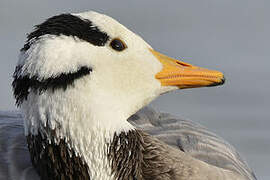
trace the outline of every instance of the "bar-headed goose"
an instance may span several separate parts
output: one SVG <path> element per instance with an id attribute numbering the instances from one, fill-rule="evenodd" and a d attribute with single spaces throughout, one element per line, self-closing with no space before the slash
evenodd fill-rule
<path id="1" fill-rule="evenodd" d="M 223 140 L 199 125 L 179 119 L 167 114 L 156 112 L 149 108 L 141 109 L 154 99 L 163 93 L 178 89 L 220 85 L 224 83 L 224 77 L 221 72 L 200 68 L 187 63 L 170 58 L 156 51 L 141 38 L 113 19 L 105 15 L 94 12 L 87 12 L 78 14 L 63 14 L 52 17 L 39 25 L 29 34 L 26 42 L 20 53 L 19 61 L 14 74 L 13 89 L 17 104 L 21 109 L 23 113 L 1 113 L 0 135 L 1 140 L 0 153 L 2 161 L 0 177 L 11 179 L 74 180 L 196 180 L 213 180 L 256 179 L 253 173 L 233 148 Z"/>

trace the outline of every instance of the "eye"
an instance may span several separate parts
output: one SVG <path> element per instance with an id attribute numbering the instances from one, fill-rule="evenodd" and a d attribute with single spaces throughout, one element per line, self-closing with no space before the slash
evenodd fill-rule
<path id="1" fill-rule="evenodd" d="M 122 51 L 127 47 L 124 42 L 119 39 L 113 39 L 110 44 L 110 45 L 114 50 L 118 51 Z"/>

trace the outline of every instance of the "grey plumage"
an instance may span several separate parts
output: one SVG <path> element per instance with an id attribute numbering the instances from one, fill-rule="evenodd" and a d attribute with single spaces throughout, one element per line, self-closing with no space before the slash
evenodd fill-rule
<path id="1" fill-rule="evenodd" d="M 152 108 L 146 107 L 141 110 L 129 118 L 128 121 L 138 128 L 171 146 L 176 150 L 180 150 L 193 157 L 211 165 L 224 169 L 229 170 L 242 176 L 244 179 L 255 180 L 256 178 L 252 171 L 245 162 L 241 158 L 234 148 L 221 138 L 210 132 L 203 127 L 190 121 L 186 121 L 171 115 L 154 111 Z M 24 130 L 22 116 L 19 112 L 0 112 L 0 180 L 37 180 L 40 179 L 32 166 L 24 134 Z"/>
<path id="2" fill-rule="evenodd" d="M 130 122 L 140 129 L 155 137 L 169 145 L 175 148 L 183 151 L 193 157 L 202 161 L 220 168 L 230 170 L 240 174 L 247 179 L 254 180 L 256 179 L 255 175 L 244 160 L 240 156 L 238 152 L 230 144 L 220 137 L 213 133 L 208 130 L 204 127 L 191 121 L 184 120 L 167 113 L 161 113 L 156 111 L 149 107 L 145 107 L 135 114 L 129 119 Z"/>

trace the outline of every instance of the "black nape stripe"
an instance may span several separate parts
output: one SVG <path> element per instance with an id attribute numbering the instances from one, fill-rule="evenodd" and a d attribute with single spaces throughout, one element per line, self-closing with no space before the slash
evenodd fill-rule
<path id="1" fill-rule="evenodd" d="M 55 141 L 49 142 L 44 135 L 39 132 L 37 135 L 31 135 L 31 134 L 26 137 L 27 141 L 32 163 L 34 167 L 37 171 L 40 177 L 40 180 L 91 180 L 89 172 L 89 167 L 86 163 L 81 157 L 76 155 L 74 150 L 70 148 L 67 142 L 62 138 L 59 143 L 55 143 Z"/>
<path id="2" fill-rule="evenodd" d="M 17 66 L 15 72 L 13 76 L 14 79 L 12 83 L 13 89 L 13 93 L 15 97 L 17 106 L 18 106 L 25 100 L 26 100 L 30 90 L 39 91 L 37 92 L 41 93 L 49 89 L 53 90 L 60 89 L 66 90 L 68 86 L 69 86 L 73 85 L 74 81 L 84 76 L 89 74 L 92 70 L 91 68 L 83 66 L 77 72 L 69 73 L 63 73 L 55 77 L 52 77 L 47 79 L 39 80 L 37 76 L 34 76 L 30 78 L 28 75 L 24 76 L 20 76 L 21 66 Z"/>
<path id="3" fill-rule="evenodd" d="M 57 35 L 57 36 L 61 35 L 72 36 L 77 37 L 90 43 L 97 46 L 104 46 L 110 37 L 104 32 L 100 31 L 97 27 L 92 24 L 92 22 L 86 19 L 82 19 L 76 16 L 69 14 L 62 14 L 60 15 L 54 16 L 48 19 L 44 22 L 42 24 L 36 25 L 34 31 L 29 34 L 28 34 L 26 43 L 22 49 L 21 50 L 21 51 L 25 51 L 29 49 L 32 41 L 40 38 L 41 36 L 46 35 Z"/>

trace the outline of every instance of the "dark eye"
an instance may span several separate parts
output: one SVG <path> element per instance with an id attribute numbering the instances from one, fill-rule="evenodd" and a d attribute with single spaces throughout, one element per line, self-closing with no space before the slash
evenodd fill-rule
<path id="1" fill-rule="evenodd" d="M 119 39 L 113 39 L 110 44 L 110 45 L 114 50 L 119 51 L 123 51 L 126 47 L 126 45 Z"/>

